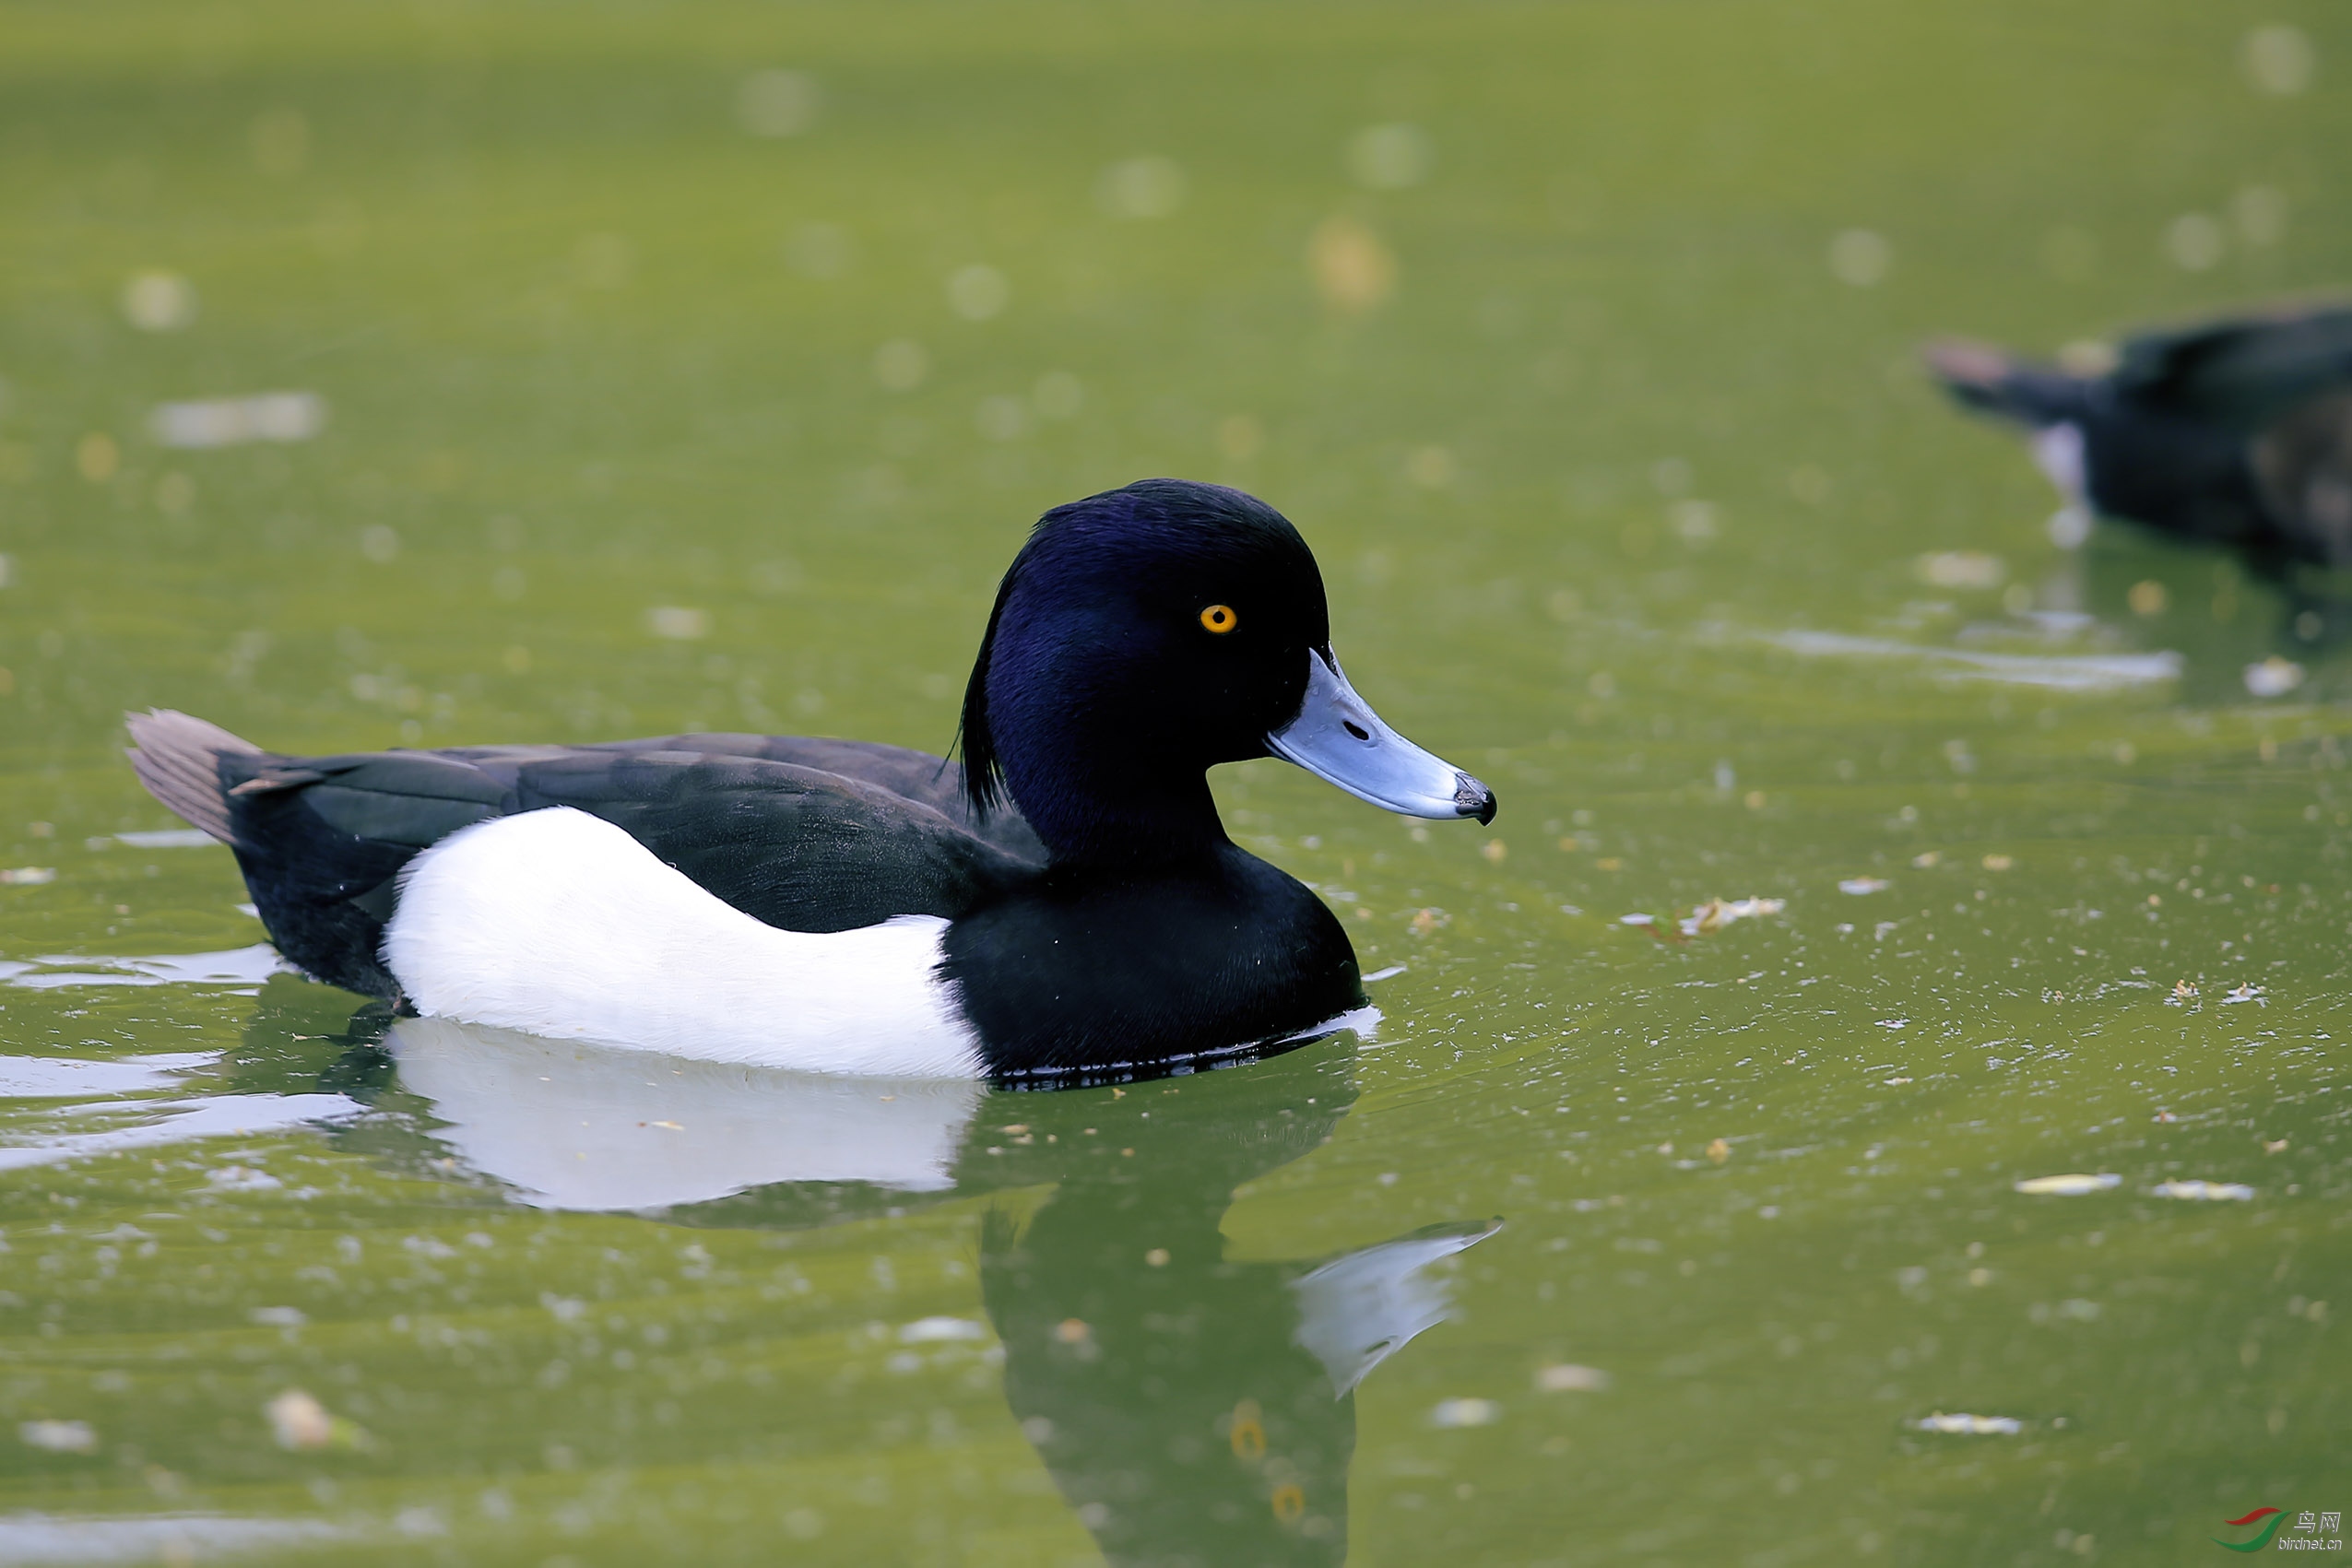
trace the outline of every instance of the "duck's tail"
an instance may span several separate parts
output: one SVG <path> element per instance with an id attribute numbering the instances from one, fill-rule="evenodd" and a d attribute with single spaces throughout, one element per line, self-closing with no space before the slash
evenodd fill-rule
<path id="1" fill-rule="evenodd" d="M 160 802 L 179 817 L 227 845 L 237 843 L 218 760 L 224 755 L 259 755 L 262 749 L 214 725 L 176 711 L 158 709 L 124 716 L 135 747 L 126 753 L 140 782 Z"/>
<path id="2" fill-rule="evenodd" d="M 2022 360 L 1991 345 L 1948 338 L 1928 345 L 1921 352 L 1930 371 L 1957 403 L 1971 409 L 2036 429 L 2079 416 L 2086 393 L 2083 380 L 2056 368 Z"/>

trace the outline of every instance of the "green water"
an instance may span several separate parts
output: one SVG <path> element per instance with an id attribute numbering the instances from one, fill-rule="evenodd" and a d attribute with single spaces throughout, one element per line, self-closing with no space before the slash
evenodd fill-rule
<path id="1" fill-rule="evenodd" d="M 2233 565 L 2107 529 L 2072 556 L 2044 536 L 2052 496 L 2012 443 L 1945 410 L 1913 369 L 1920 339 L 1958 330 L 2038 347 L 2338 283 L 2352 270 L 2352 25 L 2312 2 L 1279 6 L 212 5 L 0 8 L 0 866 L 55 872 L 0 887 L 1 1561 L 1057 1564 L 2212 1562 L 2228 1518 L 2352 1503 L 2352 1147 L 2346 1142 L 2352 667 Z M 1391 723 L 1498 787 L 1494 829 L 1406 825 L 1270 761 L 1220 775 L 1234 835 L 1318 887 L 1356 937 L 1383 1020 L 1272 1062 L 1156 1083 L 1037 1096 L 731 1076 L 447 1032 L 400 1039 L 349 996 L 272 974 L 228 855 L 117 838 L 172 827 L 120 760 L 122 710 L 162 703 L 291 751 L 743 728 L 944 746 L 997 574 L 1044 507 L 1155 472 L 1244 484 L 1295 519 L 1324 563 L 1341 655 Z M 158 443 L 157 404 L 281 392 L 280 434 L 203 450 Z M 1712 897 L 1786 905 L 1677 942 L 1671 922 Z M 2076 1197 L 2015 1189 L 2066 1173 L 2116 1178 Z"/>

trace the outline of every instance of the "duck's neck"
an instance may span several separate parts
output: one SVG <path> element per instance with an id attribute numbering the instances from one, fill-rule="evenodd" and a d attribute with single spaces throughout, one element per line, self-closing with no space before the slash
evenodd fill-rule
<path id="1" fill-rule="evenodd" d="M 1031 769 L 1007 759 L 1007 783 L 1015 804 L 1046 846 L 1056 869 L 1088 867 L 1127 872 L 1200 864 L 1229 844 L 1203 772 L 1150 767 L 1121 770 Z"/>

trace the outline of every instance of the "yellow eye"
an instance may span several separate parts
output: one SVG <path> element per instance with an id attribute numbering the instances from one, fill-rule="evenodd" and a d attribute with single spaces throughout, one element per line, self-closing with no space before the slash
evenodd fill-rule
<path id="1" fill-rule="evenodd" d="M 1213 634 L 1222 635 L 1231 632 L 1238 624 L 1237 615 L 1231 607 L 1222 604 L 1214 604 L 1203 609 L 1199 618 L 1203 628 Z"/>

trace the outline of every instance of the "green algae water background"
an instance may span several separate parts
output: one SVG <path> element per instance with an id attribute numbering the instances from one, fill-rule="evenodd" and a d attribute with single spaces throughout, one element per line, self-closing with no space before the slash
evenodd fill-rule
<path id="1" fill-rule="evenodd" d="M 2051 352 L 2147 323 L 2352 284 L 2352 24 L 2304 0 L 1884 7 L 1845 0 L 1533 5 L 186 4 L 0 6 L 0 1562 L 1008 1564 L 2209 1562 L 2259 1507 L 2314 1541 L 2352 1498 L 2352 1144 L 2346 1144 L 2352 664 L 2319 609 L 2215 559 L 2106 528 L 2071 553 L 2045 532 L 2054 499 L 2012 442 L 1944 408 L 1916 369 L 1921 339 L 1963 331 Z M 171 705 L 288 751 L 754 729 L 944 747 L 998 574 L 1045 507 L 1153 473 L 1242 484 L 1292 515 L 1321 558 L 1349 673 L 1398 727 L 1497 786 L 1493 829 L 1404 824 L 1270 761 L 1217 779 L 1235 837 L 1316 885 L 1351 928 L 1378 1024 L 1238 1069 L 1046 1095 L 733 1074 L 385 1018 L 273 967 L 228 854 L 185 842 L 122 762 L 124 709 Z"/>

